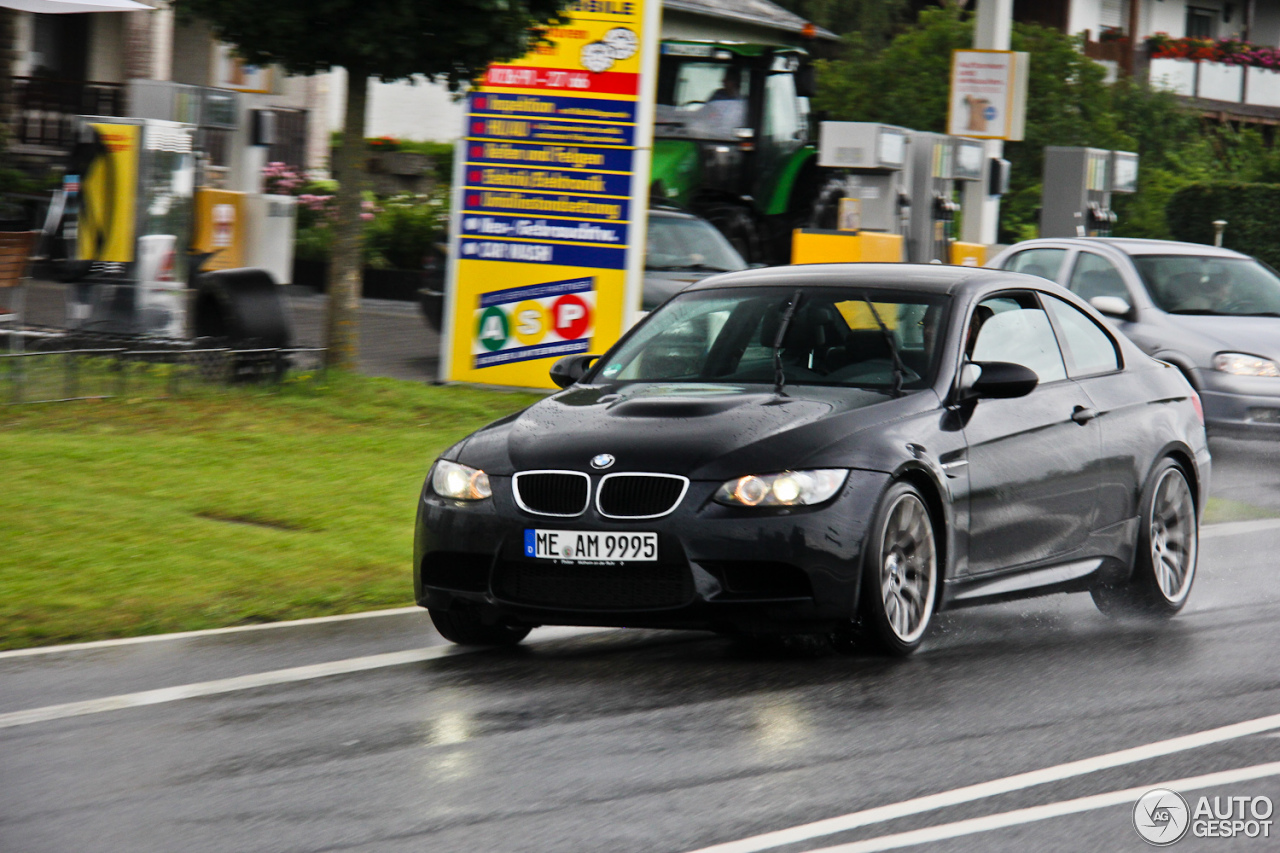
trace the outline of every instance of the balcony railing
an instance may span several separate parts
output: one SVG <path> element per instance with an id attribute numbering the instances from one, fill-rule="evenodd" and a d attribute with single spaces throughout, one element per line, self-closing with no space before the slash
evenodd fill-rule
<path id="1" fill-rule="evenodd" d="M 1257 67 L 1233 65 L 1205 60 L 1199 61 L 1187 59 L 1159 58 L 1150 60 L 1149 77 L 1152 86 L 1166 90 L 1182 96 L 1261 107 L 1280 108 L 1280 71 Z"/>
<path id="2" fill-rule="evenodd" d="M 13 140 L 20 143 L 68 149 L 74 142 L 74 117 L 80 115 L 122 116 L 125 104 L 123 84 L 85 81 L 72 81 L 43 78 L 17 77 L 13 79 L 14 110 L 12 120 Z"/>

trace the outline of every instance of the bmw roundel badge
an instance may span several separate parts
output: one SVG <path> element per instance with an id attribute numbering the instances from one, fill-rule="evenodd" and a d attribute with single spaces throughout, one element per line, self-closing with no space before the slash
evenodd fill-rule
<path id="1" fill-rule="evenodd" d="M 615 461 L 615 457 L 607 453 L 602 453 L 593 457 L 590 461 L 591 466 L 596 469 L 606 469 L 613 465 Z"/>

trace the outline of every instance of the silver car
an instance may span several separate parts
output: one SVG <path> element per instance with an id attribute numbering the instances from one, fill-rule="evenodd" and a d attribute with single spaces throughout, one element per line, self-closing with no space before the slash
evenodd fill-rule
<path id="1" fill-rule="evenodd" d="M 1036 275 L 1064 285 L 1091 304 L 1148 354 L 1178 366 L 1201 396 L 1209 429 L 1218 433 L 1280 436 L 1280 274 L 1255 259 L 1235 251 L 1199 244 L 1155 240 L 1108 238 L 1026 240 L 1002 251 L 987 266 Z"/>

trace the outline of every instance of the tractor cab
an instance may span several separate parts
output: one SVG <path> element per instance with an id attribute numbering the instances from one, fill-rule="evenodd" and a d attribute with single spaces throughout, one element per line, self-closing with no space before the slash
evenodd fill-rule
<path id="1" fill-rule="evenodd" d="M 808 96 L 812 87 L 812 66 L 806 51 L 794 47 L 710 41 L 663 41 L 659 69 L 651 192 L 655 198 L 695 211 L 713 221 L 748 260 L 761 260 L 769 253 L 766 217 L 786 214 L 792 206 L 792 192 L 804 166 L 814 157 L 810 137 Z"/>

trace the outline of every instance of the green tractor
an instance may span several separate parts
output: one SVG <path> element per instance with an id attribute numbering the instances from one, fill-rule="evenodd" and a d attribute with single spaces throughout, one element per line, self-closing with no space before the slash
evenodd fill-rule
<path id="1" fill-rule="evenodd" d="M 661 44 L 650 197 L 680 206 L 711 221 L 750 263 L 784 264 L 789 262 L 793 228 L 834 228 L 845 186 L 837 173 L 817 166 L 814 140 L 810 125 L 809 100 L 813 87 L 813 68 L 808 53 L 801 48 L 728 42 L 668 40 Z"/>

